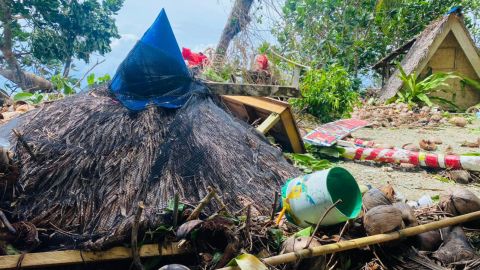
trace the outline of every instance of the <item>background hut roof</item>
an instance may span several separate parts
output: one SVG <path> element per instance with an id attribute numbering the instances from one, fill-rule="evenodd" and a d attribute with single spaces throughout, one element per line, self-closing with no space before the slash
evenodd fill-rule
<path id="1" fill-rule="evenodd" d="M 428 25 L 423 32 L 419 35 L 409 51 L 401 63 L 401 64 L 407 75 L 415 71 L 419 72 L 424 69 L 430 59 L 434 54 L 449 32 L 452 31 L 455 37 L 458 41 L 465 54 L 474 68 L 476 73 L 480 76 L 480 59 L 475 44 L 466 28 L 462 18 L 455 14 L 451 14 L 442 17 Z M 380 93 L 380 101 L 385 101 L 395 95 L 404 84 L 398 76 L 401 72 L 397 69 L 388 80 Z"/>

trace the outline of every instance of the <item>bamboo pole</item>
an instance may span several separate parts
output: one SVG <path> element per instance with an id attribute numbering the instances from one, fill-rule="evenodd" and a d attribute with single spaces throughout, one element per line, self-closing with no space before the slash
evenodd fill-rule
<path id="1" fill-rule="evenodd" d="M 103 251 L 89 251 L 71 250 L 44 252 L 32 253 L 26 253 L 22 259 L 22 255 L 14 255 L 0 256 L 0 269 L 40 268 L 39 267 L 55 266 L 79 264 L 84 263 L 128 259 L 132 258 L 132 249 L 124 247 L 115 247 L 111 249 Z M 140 247 L 139 252 L 140 257 L 168 256 L 188 253 L 188 249 L 178 247 L 178 243 L 176 242 L 162 246 L 155 244 L 147 244 Z M 17 264 L 21 261 L 20 265 Z"/>
<path id="2" fill-rule="evenodd" d="M 276 266 L 277 265 L 294 262 L 300 259 L 319 256 L 357 248 L 361 248 L 367 246 L 401 239 L 422 233 L 471 221 L 480 219 L 480 211 L 476 211 L 468 214 L 450 218 L 446 218 L 442 220 L 433 222 L 426 224 L 408 228 L 386 234 L 379 234 L 351 240 L 305 249 L 294 252 L 279 255 L 266 258 L 262 260 L 266 265 Z M 218 270 L 239 270 L 239 267 L 225 267 Z"/>

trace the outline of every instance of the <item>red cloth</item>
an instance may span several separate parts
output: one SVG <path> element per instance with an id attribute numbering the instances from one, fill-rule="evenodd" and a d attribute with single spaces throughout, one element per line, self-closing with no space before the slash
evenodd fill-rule
<path id="1" fill-rule="evenodd" d="M 195 53 L 190 50 L 191 49 L 186 48 L 182 48 L 182 55 L 184 59 L 188 61 L 188 65 L 191 67 L 197 66 L 205 64 L 208 60 L 207 56 L 200 52 L 201 53 Z"/>
<path id="2" fill-rule="evenodd" d="M 261 70 L 268 70 L 269 65 L 269 61 L 266 55 L 264 54 L 260 54 L 262 55 L 258 55 L 256 59 L 257 64 L 257 68 Z"/>

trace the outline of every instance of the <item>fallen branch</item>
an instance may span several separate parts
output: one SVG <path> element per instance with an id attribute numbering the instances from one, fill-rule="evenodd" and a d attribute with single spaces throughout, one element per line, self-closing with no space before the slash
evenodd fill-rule
<path id="1" fill-rule="evenodd" d="M 201 212 L 210 201 L 211 201 L 214 196 L 216 192 L 213 188 L 210 187 L 208 188 L 209 192 L 200 202 L 196 208 L 195 208 L 187 219 L 187 221 L 193 220 L 198 218 Z"/>
<path id="2" fill-rule="evenodd" d="M 480 211 L 476 211 L 471 213 L 441 220 L 418 226 L 408 228 L 386 234 L 379 234 L 346 241 L 310 248 L 266 258 L 262 260 L 266 265 L 276 266 L 277 265 L 294 262 L 300 259 L 319 256 L 352 249 L 360 248 L 371 245 L 402 239 L 430 231 L 463 223 L 480 219 Z M 239 270 L 239 267 L 224 267 L 219 270 Z"/>

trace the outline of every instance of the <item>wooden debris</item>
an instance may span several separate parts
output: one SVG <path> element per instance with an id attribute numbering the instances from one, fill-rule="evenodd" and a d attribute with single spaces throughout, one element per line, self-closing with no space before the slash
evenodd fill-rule
<path id="1" fill-rule="evenodd" d="M 0 256 L 0 269 L 11 269 L 54 266 L 70 265 L 95 262 L 119 260 L 132 258 L 132 249 L 124 247 L 115 247 L 105 251 L 90 251 L 72 250 L 45 252 L 33 253 L 27 253 L 23 255 L 14 255 Z M 188 253 L 189 250 L 185 248 L 179 248 L 176 242 L 171 244 L 163 246 L 152 244 L 143 245 L 140 249 L 139 254 L 142 257 L 166 256 L 177 255 Z M 24 257 L 19 268 L 17 267 L 17 263 L 22 256 Z"/>
<path id="2" fill-rule="evenodd" d="M 301 94 L 298 88 L 285 86 L 273 85 L 242 84 L 229 83 L 209 82 L 204 82 L 207 87 L 214 93 L 218 95 L 250 96 L 278 97 L 300 97 Z"/>
<path id="3" fill-rule="evenodd" d="M 275 99 L 260 97 L 238 96 L 222 96 L 222 100 L 234 116 L 250 124 L 252 124 L 258 120 L 263 121 L 263 122 L 274 113 L 279 115 L 280 117 L 279 121 L 268 128 L 268 134 L 275 138 L 276 143 L 282 146 L 284 151 L 298 153 L 304 153 L 305 151 L 302 138 L 296 124 L 289 104 Z"/>
<path id="4" fill-rule="evenodd" d="M 424 150 L 429 151 L 433 151 L 437 149 L 437 148 L 436 144 L 432 141 L 424 139 L 422 139 L 419 143 L 419 147 Z"/>
<path id="5" fill-rule="evenodd" d="M 374 235 L 356 239 L 345 241 L 341 241 L 337 243 L 319 246 L 279 255 L 263 259 L 263 262 L 268 265 L 273 266 L 293 262 L 301 258 L 315 257 L 319 256 L 363 247 L 397 240 L 417 235 L 422 233 L 471 221 L 480 219 L 480 211 L 451 218 L 446 218 L 442 220 L 404 229 L 386 234 Z M 226 267 L 219 270 L 239 270 L 239 267 Z"/>
<path id="6" fill-rule="evenodd" d="M 187 221 L 190 221 L 198 218 L 201 212 L 205 207 L 212 199 L 214 196 L 216 192 L 213 188 L 210 187 L 208 188 L 209 192 L 200 202 L 187 219 Z"/>

